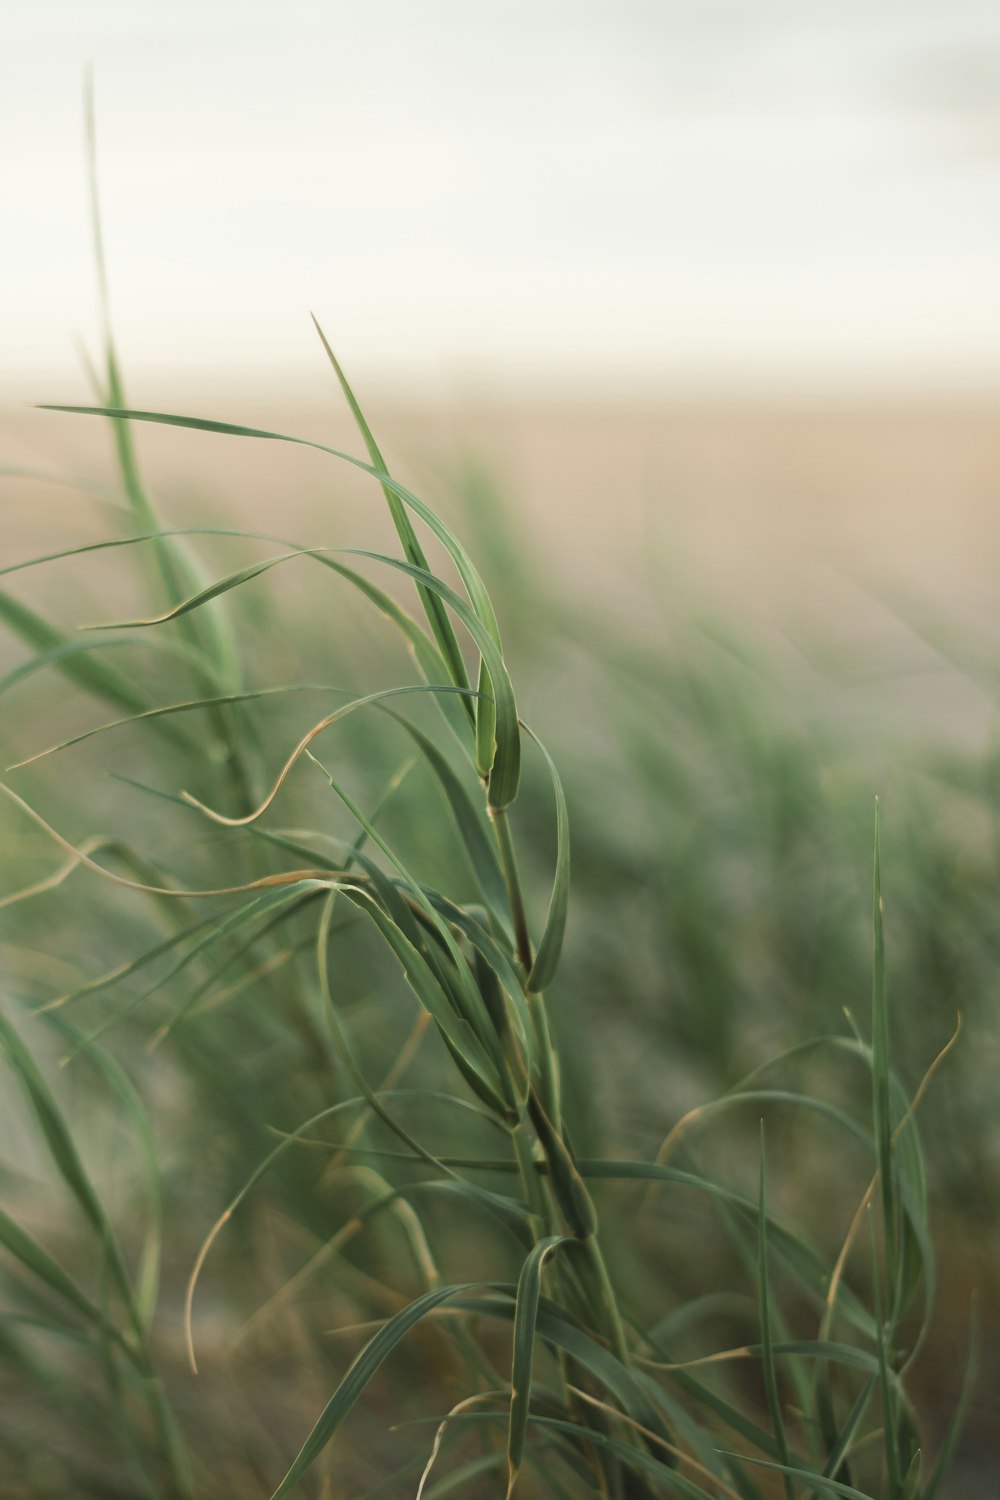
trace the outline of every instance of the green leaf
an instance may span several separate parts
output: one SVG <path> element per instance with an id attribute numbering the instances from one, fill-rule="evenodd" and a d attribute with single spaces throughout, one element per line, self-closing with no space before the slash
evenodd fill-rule
<path id="1" fill-rule="evenodd" d="M 475 1289 L 476 1282 L 436 1288 L 417 1298 L 396 1314 L 378 1331 L 354 1360 L 321 1414 L 291 1466 L 271 1496 L 271 1500 L 281 1500 L 294 1489 L 332 1439 L 341 1423 L 384 1361 L 410 1330 L 431 1311 L 453 1297 Z"/>
<path id="2" fill-rule="evenodd" d="M 564 939 L 568 909 L 570 860 L 569 823 L 564 791 L 554 761 L 540 740 L 529 730 L 544 759 L 552 782 L 556 809 L 557 848 L 556 867 L 545 926 L 528 980 L 528 988 L 536 993 L 546 989 L 554 977 L 559 963 Z"/>
<path id="3" fill-rule="evenodd" d="M 466 590 L 475 616 L 493 643 L 492 662 L 484 651 L 483 658 L 497 698 L 497 711 L 499 720 L 501 687 L 494 672 L 494 665 L 499 662 L 503 678 L 507 676 L 500 651 L 500 639 L 494 610 L 482 580 L 467 553 L 447 526 L 416 496 L 386 473 L 345 452 L 310 440 L 260 429 L 190 417 L 120 408 L 46 404 L 41 408 L 80 414 L 141 421 L 219 434 L 290 443 L 324 452 L 368 473 L 422 519 L 453 559 Z M 515 714 L 512 739 L 508 724 L 502 737 L 498 722 L 497 749 L 491 782 L 491 804 L 500 807 L 509 805 L 516 797 L 518 776 L 517 722 Z M 453 602 L 427 571 L 418 565 L 396 562 L 397 566 L 440 597 L 457 613 Z M 477 646 L 482 650 L 479 636 L 473 631 Z M 480 768 L 484 775 L 487 768 L 481 764 Z"/>
<path id="4" fill-rule="evenodd" d="M 821 1493 L 844 1498 L 844 1500 L 872 1500 L 872 1497 L 848 1485 L 806 1469 L 730 1452 L 726 1450 L 718 1450 L 727 1456 L 752 1465 L 783 1474 L 787 1477 L 800 1479 L 804 1484 Z"/>
<path id="5" fill-rule="evenodd" d="M 407 733 L 419 748 L 440 786 L 455 822 L 484 899 L 494 917 L 505 912 L 506 890 L 496 853 L 483 826 L 480 813 L 466 789 L 446 758 L 432 740 L 403 716 L 388 708 L 383 708 Z"/>
<path id="6" fill-rule="evenodd" d="M 514 1319 L 511 1391 L 507 1445 L 508 1475 L 507 1500 L 513 1495 L 521 1464 L 531 1404 L 531 1389 L 536 1327 L 541 1289 L 541 1277 L 545 1259 L 560 1245 L 567 1242 L 565 1236 L 554 1235 L 544 1238 L 535 1245 L 524 1261 L 518 1281 Z"/>
<path id="7" fill-rule="evenodd" d="M 582 1176 L 620 1180 L 657 1180 L 695 1189 L 741 1209 L 756 1223 L 759 1211 L 756 1203 L 733 1190 L 698 1175 L 654 1163 L 615 1160 L 581 1159 L 578 1164 Z M 821 1301 L 825 1299 L 831 1275 L 812 1250 L 769 1216 L 767 1226 L 770 1250 L 780 1258 L 810 1292 Z M 874 1320 L 855 1295 L 842 1282 L 837 1303 L 842 1313 L 860 1331 L 870 1338 L 876 1337 Z"/>
<path id="8" fill-rule="evenodd" d="M 365 556 L 417 578 L 446 601 L 454 614 L 465 626 L 480 651 L 490 677 L 495 714 L 495 754 L 491 754 L 489 764 L 479 761 L 479 772 L 488 779 L 489 806 L 504 809 L 516 799 L 520 776 L 520 743 L 519 722 L 512 684 L 499 647 L 492 633 L 476 614 L 467 607 L 453 590 L 439 578 L 398 559 L 364 549 L 342 549 L 352 555 Z"/>
<path id="9" fill-rule="evenodd" d="M 480 1096 L 502 1115 L 507 1109 L 498 1067 L 469 1022 L 453 1010 L 439 981 L 422 955 L 366 890 L 343 885 L 344 894 L 370 917 L 399 962 L 408 985 L 421 1005 L 431 1016 L 455 1053 L 463 1059 L 469 1072 L 478 1080 Z"/>
<path id="10" fill-rule="evenodd" d="M 470 684 L 455 634 L 441 599 L 418 582 L 418 593 L 439 648 L 448 665 L 451 680 L 458 686 L 467 688 Z M 387 466 L 347 379 L 317 319 L 313 315 L 313 323 L 361 434 L 374 469 L 388 474 Z M 382 489 L 406 558 L 410 563 L 423 570 L 430 571 L 428 562 L 410 522 L 404 505 L 392 486 L 383 483 Z M 474 713 L 472 703 L 467 698 L 464 703 L 473 719 Z"/>
<path id="11" fill-rule="evenodd" d="M 878 1383 L 877 1369 L 869 1378 L 857 1397 L 836 1441 L 830 1449 L 823 1471 L 825 1477 L 836 1479 L 858 1432 Z M 845 1471 L 845 1480 L 849 1477 Z"/>

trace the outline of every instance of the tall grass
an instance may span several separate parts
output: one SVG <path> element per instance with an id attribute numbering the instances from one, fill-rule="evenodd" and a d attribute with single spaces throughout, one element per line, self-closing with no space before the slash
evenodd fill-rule
<path id="1" fill-rule="evenodd" d="M 662 1096 L 660 1137 L 621 1153 L 581 1079 L 574 1027 L 600 1025 L 592 1051 L 611 1050 L 632 975 L 613 930 L 643 876 L 609 867 L 619 886 L 594 903 L 596 849 L 584 858 L 588 927 L 619 968 L 600 972 L 601 1016 L 563 976 L 571 888 L 570 823 L 593 839 L 601 821 L 570 816 L 558 764 L 522 717 L 497 605 L 457 531 L 393 475 L 323 334 L 321 343 L 357 426 L 365 458 L 294 435 L 128 406 L 104 295 L 105 344 L 94 406 L 60 407 L 110 424 L 127 511 L 122 532 L 8 566 L 13 588 L 45 569 L 140 571 L 148 610 L 71 633 L 13 593 L 0 599 L 2 618 L 33 652 L 1 685 L 60 682 L 74 731 L 39 744 L 32 724 L 14 726 L 19 749 L 7 778 L 10 990 L 0 1034 L 17 1100 L 0 1233 L 9 1306 L 2 1333 L 9 1415 L 0 1426 L 11 1495 L 405 1495 L 837 1496 L 932 1500 L 942 1487 L 972 1385 L 955 1370 L 956 1413 L 930 1450 L 910 1392 L 932 1321 L 936 1277 L 917 1109 L 947 1046 L 927 1053 L 910 1089 L 893 1065 L 897 1029 L 886 979 L 879 830 L 875 824 L 869 1013 L 799 1041 L 733 1080 L 732 1022 L 721 997 L 689 1021 L 722 1050 L 728 1088 L 713 1104 Z M 235 441 L 307 444 L 338 470 L 361 469 L 390 518 L 400 553 L 162 522 L 143 482 L 134 436 L 147 422 Z M 273 570 L 295 570 L 324 648 L 313 680 L 260 678 L 254 610 Z M 664 939 L 681 971 L 698 949 L 725 994 L 725 931 L 702 932 L 696 885 Z M 544 659 L 560 608 L 528 557 L 517 614 L 521 649 Z M 639 726 L 649 697 L 649 661 L 622 635 L 596 647 Z M 377 616 L 387 639 L 384 661 L 336 650 L 332 592 Z M 627 1086 L 638 1096 L 675 1075 L 655 1055 L 632 1060 Z M 676 748 L 655 736 L 661 797 L 678 796 Z M 613 805 L 629 792 L 599 779 L 592 793 Z M 387 661 L 410 669 L 385 685 Z M 539 900 L 541 852 L 551 859 Z"/>

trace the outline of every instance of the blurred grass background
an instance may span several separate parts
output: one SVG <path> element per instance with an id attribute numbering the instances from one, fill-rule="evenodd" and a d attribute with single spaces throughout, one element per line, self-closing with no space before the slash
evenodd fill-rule
<path id="1" fill-rule="evenodd" d="M 1000 1463 L 990 1411 L 997 1369 L 998 1126 L 995 1085 L 1000 1035 L 995 1002 L 998 805 L 996 625 L 988 609 L 1000 443 L 987 407 L 573 407 L 418 409 L 376 399 L 371 410 L 393 471 L 440 508 L 471 548 L 498 603 L 522 710 L 558 759 L 570 802 L 575 853 L 569 943 L 553 1004 L 579 1152 L 650 1156 L 675 1121 L 781 1051 L 866 1012 L 871 980 L 869 880 L 873 793 L 883 804 L 883 874 L 897 1065 L 911 1090 L 962 1014 L 963 1035 L 920 1110 L 937 1209 L 940 1307 L 912 1383 L 931 1432 L 941 1434 L 958 1389 L 972 1286 L 983 1298 L 985 1367 L 949 1496 L 973 1498 Z M 340 1227 L 361 1186 L 332 1185 L 307 1152 L 287 1157 L 219 1243 L 196 1315 L 203 1370 L 196 1387 L 182 1375 L 178 1300 L 198 1242 L 274 1137 L 329 1101 L 330 1049 L 300 973 L 294 924 L 278 947 L 205 984 L 203 999 L 164 1042 L 160 1031 L 192 993 L 190 971 L 124 1015 L 107 1038 L 149 1105 L 166 1168 L 165 1358 L 177 1371 L 180 1410 L 213 1457 L 221 1496 L 275 1471 L 343 1359 L 332 1330 L 397 1306 L 371 1243 L 350 1247 L 246 1329 L 247 1319 Z M 291 450 L 146 429 L 137 435 L 150 485 L 173 523 L 258 528 L 307 545 L 383 546 L 388 526 L 364 483 Z M 202 796 L 224 774 L 133 728 L 93 740 L 18 774 L 18 788 L 70 839 L 115 834 L 188 883 L 246 879 L 254 857 L 249 838 L 218 838 L 186 814 L 110 780 L 107 773 Z M 366 690 L 411 677 L 407 661 L 379 624 L 306 562 L 296 562 L 228 596 L 251 686 L 295 680 Z M 77 872 L 62 890 L 5 912 L 2 957 L 10 985 L 29 1003 L 46 1001 L 147 947 L 173 917 Z M 834 1254 L 863 1184 L 854 1151 L 778 1111 L 769 1126 L 776 1202 Z M 666 1194 L 652 1234 L 635 1227 L 633 1272 L 664 1315 L 706 1291 L 739 1289 L 741 1274 L 708 1214 Z M 62 562 L 14 578 L 12 590 L 66 624 L 124 616 L 144 604 L 144 565 L 130 551 Z M 370 1077 L 390 1071 L 409 1027 L 391 968 L 368 939 L 346 931 L 336 981 Z M 5 479 L 13 559 L 109 535 L 121 525 L 94 495 L 13 475 Z M 59 1081 L 125 1223 L 139 1223 L 142 1188 L 128 1129 L 83 1057 Z M 114 495 L 105 431 L 71 417 L 25 412 L 9 423 L 4 448 L 12 467 L 37 461 Z M 110 716 L 47 670 L 7 686 L 3 753 L 9 762 Z M 430 780 L 412 767 L 384 810 L 385 829 L 426 880 L 447 890 L 467 879 L 459 849 L 420 836 Z M 326 754 L 365 806 L 409 760 L 405 737 L 360 716 L 337 728 Z M 199 395 L 173 406 L 354 446 L 340 411 Z M 48 1449 L 25 1468 L 24 1495 L 59 1494 L 61 1438 L 28 1390 L 17 1389 L 4 1441 Z M 514 815 L 530 896 L 543 903 L 554 849 L 548 791 L 534 766 Z M 370 1484 L 408 1457 L 405 1433 L 371 1453 L 385 1411 L 355 1414 L 339 1483 Z M 5 1189 L 45 1213 L 44 1161 L 8 1107 Z M 300 770 L 282 800 L 280 824 L 351 834 L 317 777 Z M 862 1072 L 806 1055 L 773 1075 L 864 1109 Z M 738 1179 L 754 1172 L 746 1120 L 691 1135 L 695 1159 Z M 315 716 L 314 700 L 255 705 L 265 764 L 273 768 Z M 5 806 L 3 844 L 21 885 L 52 873 L 57 851 Z M 143 646 L 120 649 L 159 701 L 176 700 L 177 665 Z M 257 545 L 207 537 L 197 547 L 212 577 L 262 554 Z M 431 1331 L 398 1357 L 428 1386 L 450 1382 Z M 71 1019 L 86 1031 L 142 992 L 134 983 L 78 1004 Z M 489 1237 L 444 1237 L 453 1276 L 491 1259 Z M 440 1151 L 471 1144 L 445 1115 L 420 1124 Z M 442 1058 L 422 1043 L 409 1077 L 434 1084 Z M 632 1213 L 637 1194 L 606 1188 L 605 1212 Z M 719 1336 L 739 1340 L 740 1312 L 721 1308 Z M 31 1036 L 55 1058 L 63 1044 L 35 1021 Z M 71 1226 L 54 1220 L 46 1231 L 73 1256 Z M 16 669 L 23 648 L 6 639 L 2 670 Z"/>

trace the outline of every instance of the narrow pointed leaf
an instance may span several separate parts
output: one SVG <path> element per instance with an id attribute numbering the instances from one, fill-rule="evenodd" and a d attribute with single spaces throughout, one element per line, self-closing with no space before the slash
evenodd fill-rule
<path id="1" fill-rule="evenodd" d="M 387 1357 L 413 1327 L 430 1312 L 451 1298 L 475 1289 L 475 1282 L 436 1288 L 417 1298 L 388 1321 L 373 1337 L 353 1362 L 317 1421 L 287 1473 L 272 1494 L 271 1500 L 281 1500 L 294 1489 L 332 1439 L 341 1423 Z"/>
<path id="2" fill-rule="evenodd" d="M 545 1260 L 559 1245 L 566 1242 L 565 1236 L 548 1236 L 536 1244 L 524 1261 L 519 1278 L 515 1304 L 510 1408 L 507 1445 L 508 1481 L 507 1500 L 512 1496 L 520 1469 L 530 1411 L 532 1375 L 535 1345 L 535 1335 L 541 1287 L 541 1276 Z"/>

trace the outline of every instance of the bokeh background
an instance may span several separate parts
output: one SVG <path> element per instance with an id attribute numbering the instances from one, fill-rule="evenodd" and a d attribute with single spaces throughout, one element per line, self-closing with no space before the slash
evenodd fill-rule
<path id="1" fill-rule="evenodd" d="M 949 1497 L 985 1496 L 1000 1470 L 991 1410 L 998 1375 L 997 875 L 1000 846 L 998 499 L 1000 492 L 1000 15 L 988 4 L 639 0 L 475 6 L 449 0 L 151 5 L 40 3 L 18 6 L 2 69 L 3 357 L 0 376 L 5 548 L 13 559 L 106 535 L 107 514 L 69 486 L 15 472 L 42 469 L 116 495 L 111 443 L 99 424 L 33 410 L 33 402 L 90 400 L 85 357 L 101 340 L 83 146 L 82 78 L 93 66 L 103 223 L 114 323 L 131 403 L 274 428 L 359 450 L 307 314 L 315 310 L 349 372 L 394 471 L 441 509 L 475 552 L 498 601 L 522 707 L 564 768 L 575 831 L 574 915 L 556 1019 L 595 1151 L 651 1149 L 679 1116 L 784 1047 L 864 1012 L 869 989 L 872 799 L 882 797 L 890 977 L 900 1069 L 912 1088 L 962 1013 L 965 1034 L 923 1106 L 941 1255 L 940 1314 L 914 1383 L 934 1434 L 958 1390 L 971 1286 L 982 1290 L 985 1369 Z M 148 486 L 172 521 L 274 530 L 307 544 L 378 546 L 389 534 L 364 482 L 305 452 L 146 428 L 137 438 Z M 234 607 L 256 680 L 327 677 L 350 686 L 399 673 L 375 625 L 288 571 Z M 15 589 L 66 624 L 140 606 L 137 572 L 108 559 L 45 570 Z M 145 748 L 80 750 L 71 784 L 33 783 L 75 838 L 133 818 L 101 773 L 141 774 Z M 42 911 L 3 939 L 12 974 L 28 949 L 101 969 L 126 940 L 96 893 L 78 896 L 60 931 Z M 34 677 L 8 688 L 7 760 L 95 721 L 95 707 Z M 275 1397 L 297 1344 L 287 1329 L 214 1409 L 223 1446 Z M 791 1136 L 784 1145 L 786 1200 L 836 1241 L 832 1188 Z M 542 787 L 529 781 L 522 820 L 528 881 L 541 900 L 552 846 Z M 223 1190 L 212 1177 L 190 1229 L 176 1182 L 177 1265 Z M 180 1113 L 162 1050 L 139 1065 L 167 1120 Z M 254 1057 L 297 1057 L 301 1034 L 256 1036 Z M 122 1047 L 140 1059 L 158 1017 L 130 1020 Z M 211 570 L 257 554 L 215 541 L 201 549 Z M 356 764 L 376 783 L 383 763 L 359 729 Z M 52 854 L 18 841 L 19 867 L 45 874 Z M 310 1395 L 291 1394 L 279 1422 L 291 1432 Z M 240 1178 L 238 1153 L 214 1165 L 221 1183 Z M 11 635 L 0 669 L 16 667 L 25 648 Z M 57 981 L 40 966 L 37 999 Z M 291 1104 L 274 1083 L 275 1119 Z"/>

